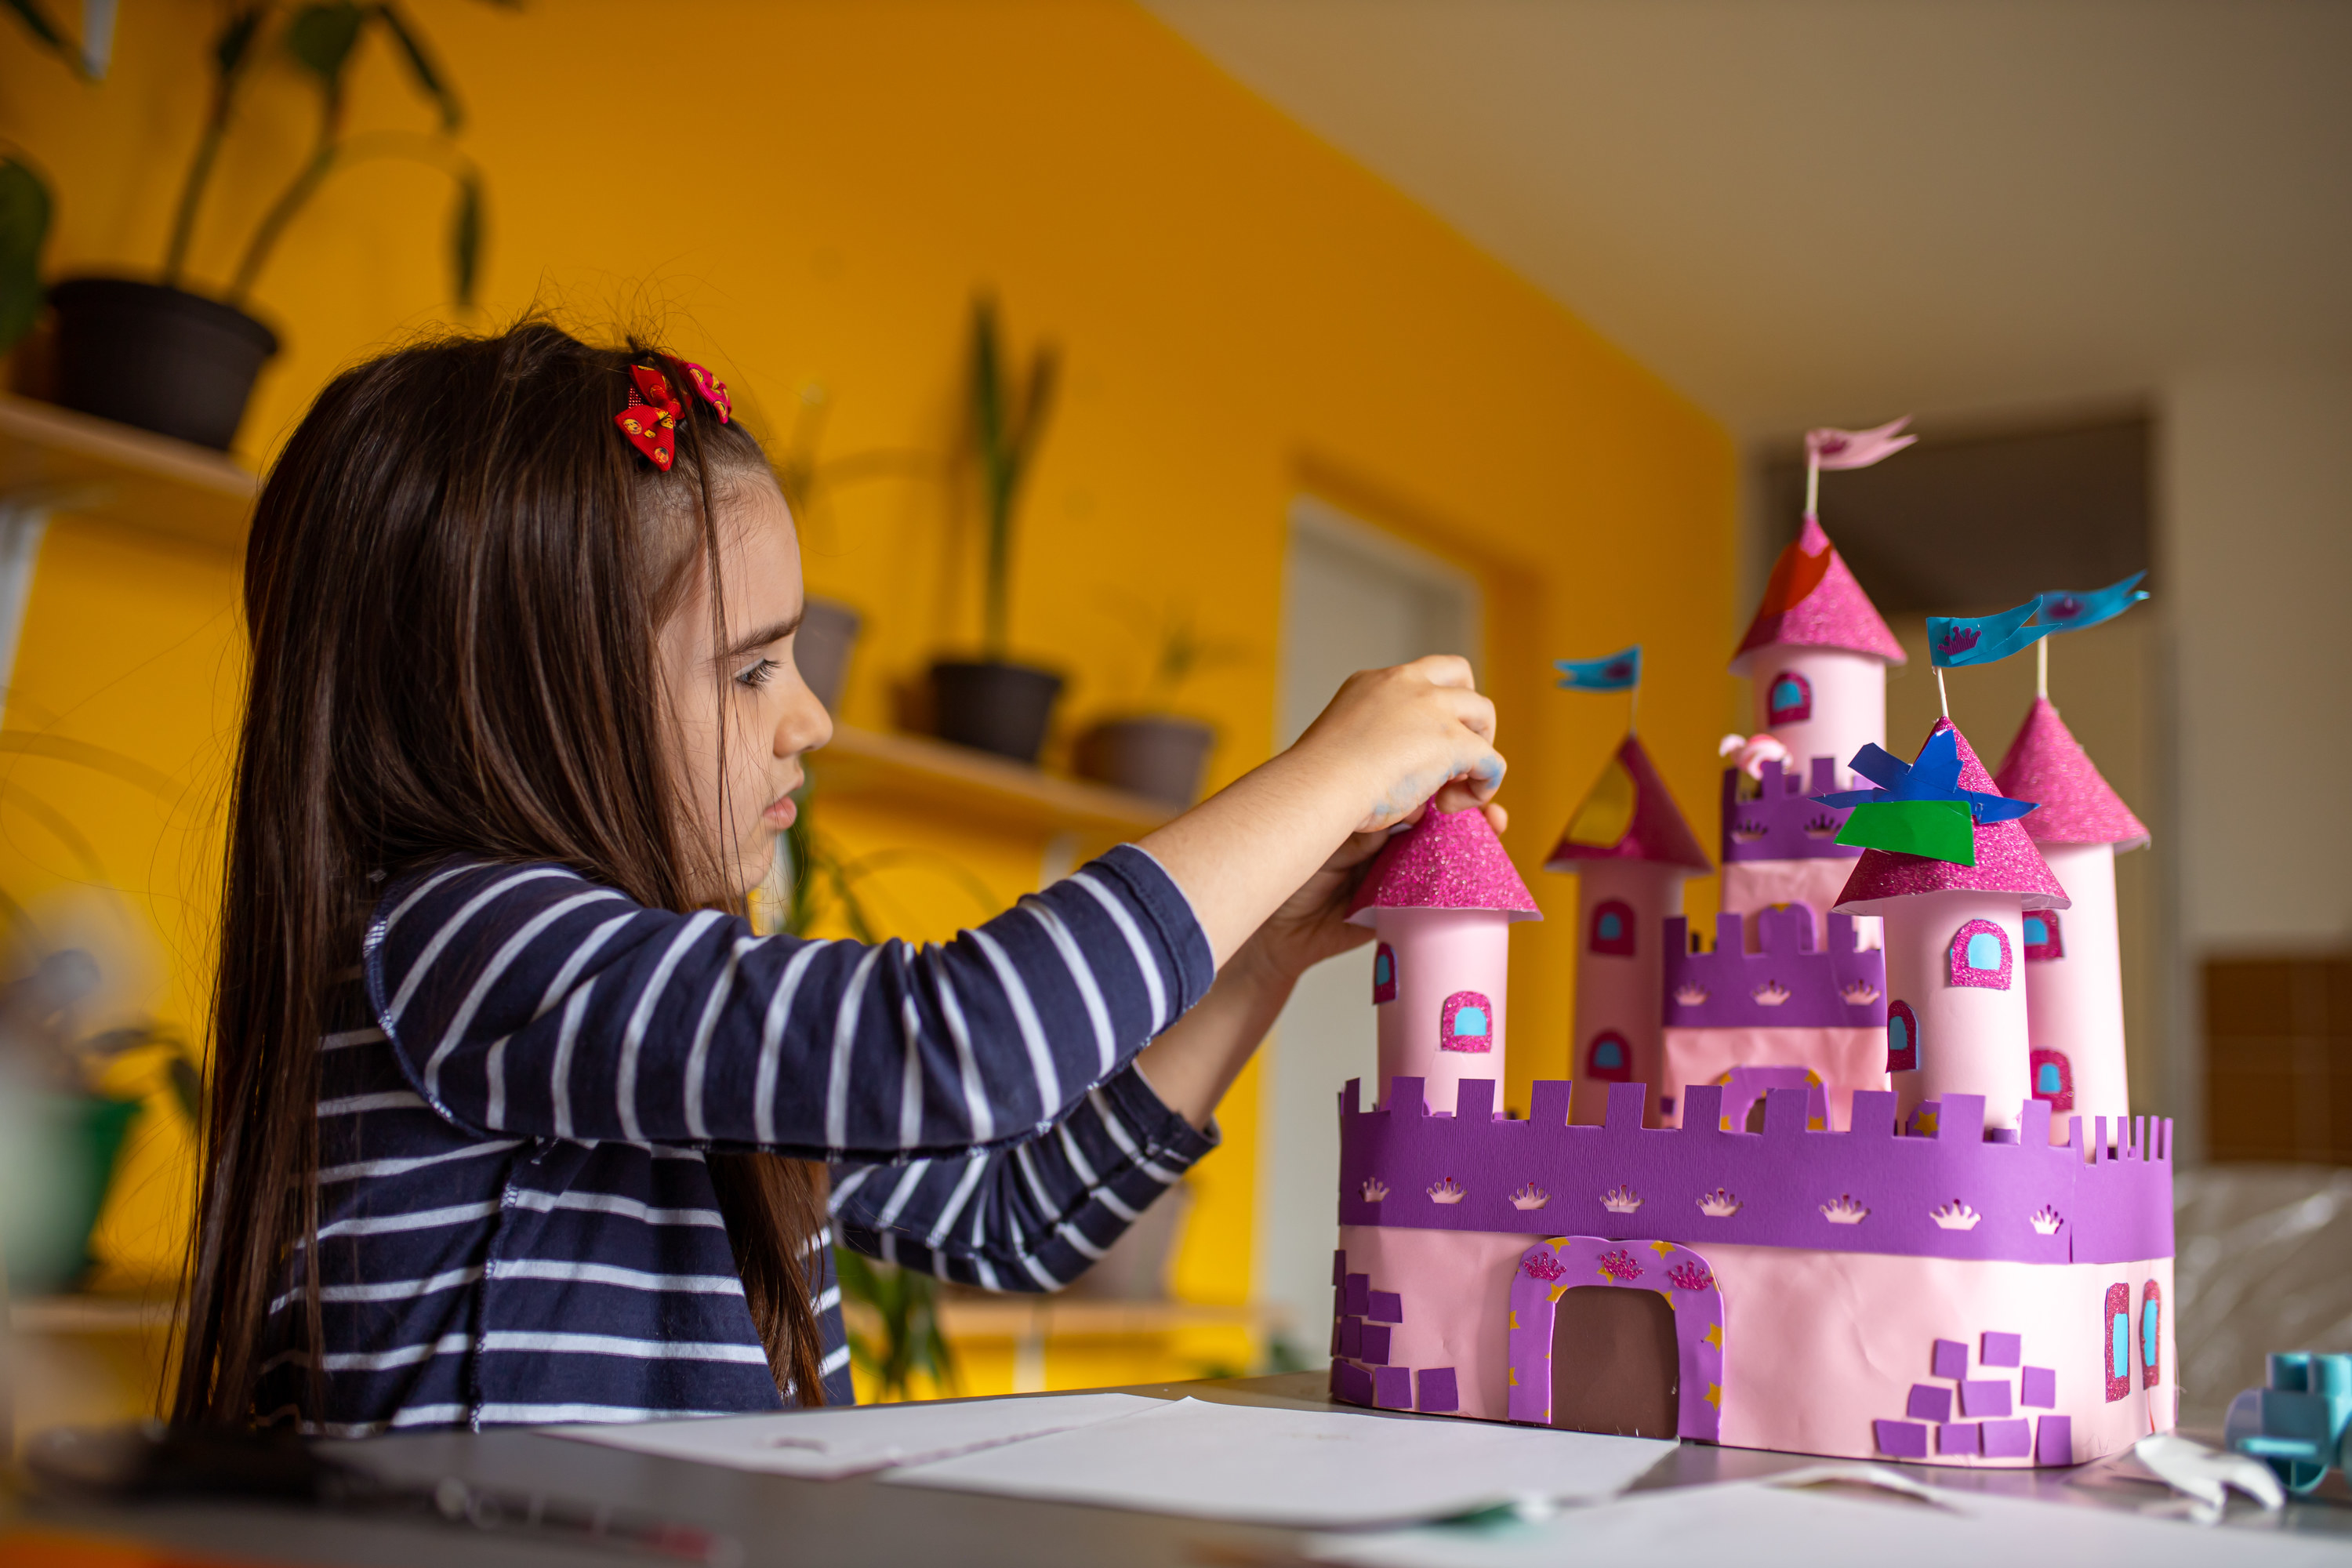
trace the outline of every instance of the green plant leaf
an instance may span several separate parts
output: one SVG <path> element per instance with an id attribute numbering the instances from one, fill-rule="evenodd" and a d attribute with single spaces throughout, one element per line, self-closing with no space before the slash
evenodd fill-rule
<path id="1" fill-rule="evenodd" d="M 306 5 L 295 14 L 286 31 L 285 44 L 288 53 L 299 65 L 317 78 L 330 99 L 341 99 L 343 78 L 368 14 L 350 0 L 334 0 L 331 3 Z"/>
<path id="2" fill-rule="evenodd" d="M 453 133 L 461 128 L 464 119 L 463 107 L 438 70 L 417 31 L 411 26 L 394 5 L 388 3 L 373 6 L 373 14 L 398 46 L 417 85 L 439 108 L 444 132 Z"/>
<path id="3" fill-rule="evenodd" d="M 239 7 L 231 13 L 214 43 L 214 58 L 216 73 L 225 81 L 236 76 L 251 58 L 251 49 L 267 11 L 266 5 L 251 5 Z"/>
<path id="4" fill-rule="evenodd" d="M 37 40 L 61 57 L 72 61 L 79 61 L 79 52 L 67 40 L 62 33 L 34 0 L 5 0 L 8 9 L 12 11 Z"/>
<path id="5" fill-rule="evenodd" d="M 469 169 L 458 177 L 456 205 L 452 214 L 450 236 L 453 295 L 460 308 L 470 310 L 474 307 L 482 236 L 483 214 L 482 190 L 478 174 Z"/>
<path id="6" fill-rule="evenodd" d="M 45 296 L 39 279 L 39 258 L 51 224 L 52 202 L 46 184 L 30 166 L 14 157 L 0 160 L 0 353 L 12 346 L 30 330 L 43 307 Z"/>

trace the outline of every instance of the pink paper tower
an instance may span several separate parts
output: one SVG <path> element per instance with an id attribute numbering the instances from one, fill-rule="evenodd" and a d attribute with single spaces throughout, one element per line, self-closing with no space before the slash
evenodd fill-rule
<path id="1" fill-rule="evenodd" d="M 1811 759 L 1831 758 L 1836 788 L 1848 784 L 1851 760 L 1864 743 L 1885 744 L 1885 669 L 1906 657 L 1815 518 L 1808 515 L 1797 540 L 1785 548 L 1776 563 L 1756 616 L 1730 663 L 1731 671 L 1752 681 L 1754 732 L 1772 734 L 1789 752 L 1788 773 L 1810 788 Z M 1776 905 L 1803 903 L 1812 910 L 1816 933 L 1826 931 L 1826 916 L 1851 868 L 1848 857 L 1817 857 L 1782 859 L 1728 859 L 1724 869 L 1722 909 L 1743 915 L 1748 951 L 1757 951 L 1756 911 Z M 1874 932 L 1864 930 L 1865 945 L 1874 941 Z"/>
<path id="2" fill-rule="evenodd" d="M 2104 1116 L 2116 1127 L 2129 1112 L 2114 866 L 2115 855 L 2148 844 L 2149 832 L 2105 782 L 2046 698 L 2038 698 L 2030 710 L 1995 778 L 2003 794 L 2041 803 L 2021 823 L 2072 899 L 2066 912 L 2037 911 L 2025 915 L 2023 952 L 2033 1094 L 2052 1103 L 2051 1140 L 2063 1144 L 2074 1115 Z"/>
<path id="3" fill-rule="evenodd" d="M 1663 924 L 1684 910 L 1684 879 L 1713 868 L 1639 742 L 1630 734 L 1570 821 L 1545 869 L 1579 876 L 1578 964 L 1570 1065 L 1573 1121 L 1601 1123 L 1611 1082 L 1646 1083 L 1645 1124 L 1660 1126 L 1661 1100 L 1679 1091 L 1667 1082 L 1662 1046 Z"/>
<path id="4" fill-rule="evenodd" d="M 2027 911 L 2065 910 L 2069 899 L 2019 821 L 1977 825 L 1974 867 L 1877 849 L 1864 850 L 1835 906 L 1838 912 L 1884 916 L 1889 1063 L 1900 1116 L 1907 1122 L 1919 1105 L 1954 1092 L 1984 1096 L 1987 1127 L 2015 1127 L 2031 1095 L 2029 1013 L 2021 960 Z M 1960 788 L 2000 793 L 1966 740 L 1959 735 Z M 1949 720 L 1938 720 L 1930 734 L 1952 728 Z"/>
<path id="5" fill-rule="evenodd" d="M 1432 812 L 1385 845 L 1360 887 L 1348 919 L 1377 932 L 1372 968 L 1379 1052 L 1379 1104 L 1388 1104 L 1391 1082 L 1397 1076 L 1421 1077 L 1429 1110 L 1451 1114 L 1456 1106 L 1456 1087 L 1463 1079 L 1492 1079 L 1499 1107 L 1505 1076 L 1509 924 L 1542 915 L 1481 811 L 1469 809 L 1454 813 Z"/>

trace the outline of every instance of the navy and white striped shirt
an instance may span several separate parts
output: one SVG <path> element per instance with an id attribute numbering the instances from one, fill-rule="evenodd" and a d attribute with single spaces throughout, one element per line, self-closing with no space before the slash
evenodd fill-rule
<path id="1" fill-rule="evenodd" d="M 259 1400 L 319 1430 L 610 1420 L 782 1406 L 744 1297 L 702 1152 L 760 1149 L 831 1163 L 833 1223 L 856 1250 L 992 1290 L 1052 1290 L 1074 1278 L 1213 1142 L 1164 1106 L 1131 1064 L 1137 1052 L 1201 997 L 1213 977 L 1213 956 L 1182 892 L 1147 853 L 1129 846 L 948 944 L 918 947 L 756 936 L 736 918 L 653 910 L 554 865 L 451 863 L 393 884 L 365 934 L 363 980 L 373 1026 L 327 1036 L 321 1049 L 320 1218 L 324 1408 L 313 1408 L 294 1291 L 274 1304 L 275 1344 Z M 825 1401 L 853 1399 L 829 1248 L 808 1266 L 822 1328 Z"/>

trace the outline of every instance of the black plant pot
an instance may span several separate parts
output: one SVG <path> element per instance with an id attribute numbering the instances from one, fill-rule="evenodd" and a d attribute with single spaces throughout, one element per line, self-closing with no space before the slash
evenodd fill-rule
<path id="1" fill-rule="evenodd" d="M 1195 803 L 1214 733 L 1207 723 L 1170 716 L 1151 716 L 1112 721 L 1097 725 L 1078 739 L 1076 762 L 1080 775 L 1182 808 Z"/>
<path id="2" fill-rule="evenodd" d="M 232 306 L 174 288 L 119 279 L 87 277 L 61 281 L 47 291 L 58 316 L 57 401 L 65 406 L 218 450 L 231 447 L 255 381 L 263 364 L 277 353 L 279 342 L 270 329 Z"/>
<path id="3" fill-rule="evenodd" d="M 941 739 L 1034 764 L 1045 738 L 1054 701 L 1064 684 L 1061 677 L 1047 670 L 1010 663 L 941 661 L 932 664 L 935 733 Z"/>

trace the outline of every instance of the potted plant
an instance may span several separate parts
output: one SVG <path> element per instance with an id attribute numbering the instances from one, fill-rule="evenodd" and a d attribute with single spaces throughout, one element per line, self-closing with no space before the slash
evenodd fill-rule
<path id="1" fill-rule="evenodd" d="M 1194 676 L 1210 668 L 1243 662 L 1251 652 L 1244 644 L 1202 637 L 1190 610 L 1171 606 L 1161 617 L 1155 664 L 1137 711 L 1098 722 L 1080 736 L 1075 752 L 1078 774 L 1181 808 L 1196 801 L 1215 731 L 1209 723 L 1171 711 L 1182 688 Z"/>
<path id="2" fill-rule="evenodd" d="M 232 5 L 211 51 L 212 88 L 207 113 L 177 200 L 159 282 L 106 275 L 62 279 L 48 290 L 58 319 L 56 398 L 68 406 L 218 449 L 232 443 L 255 379 L 278 346 L 276 333 L 246 309 L 279 241 L 330 175 L 360 163 L 389 158 L 421 162 L 447 172 L 457 190 L 447 237 L 452 292 L 462 308 L 472 304 L 484 224 L 479 171 L 454 145 L 464 112 L 421 35 L 394 4 L 334 0 L 290 6 L 243 0 Z M 318 89 L 319 120 L 309 154 L 247 236 L 228 286 L 220 299 L 184 288 L 189 253 L 219 155 L 243 94 L 262 60 L 275 54 L 290 61 Z M 360 46 L 372 34 L 388 39 L 415 88 L 438 111 L 437 133 L 352 132 L 347 124 L 347 76 Z"/>
<path id="3" fill-rule="evenodd" d="M 931 666 L 934 732 L 943 739 L 1034 764 L 1042 747 L 1062 678 L 1050 670 L 1011 661 L 1009 653 L 1010 576 L 1016 506 L 1051 407 L 1058 359 L 1050 344 L 1034 351 L 1025 377 L 1007 377 L 992 301 L 983 296 L 975 302 L 970 384 L 971 435 L 986 529 L 982 646 L 979 659 L 941 659 Z"/>

